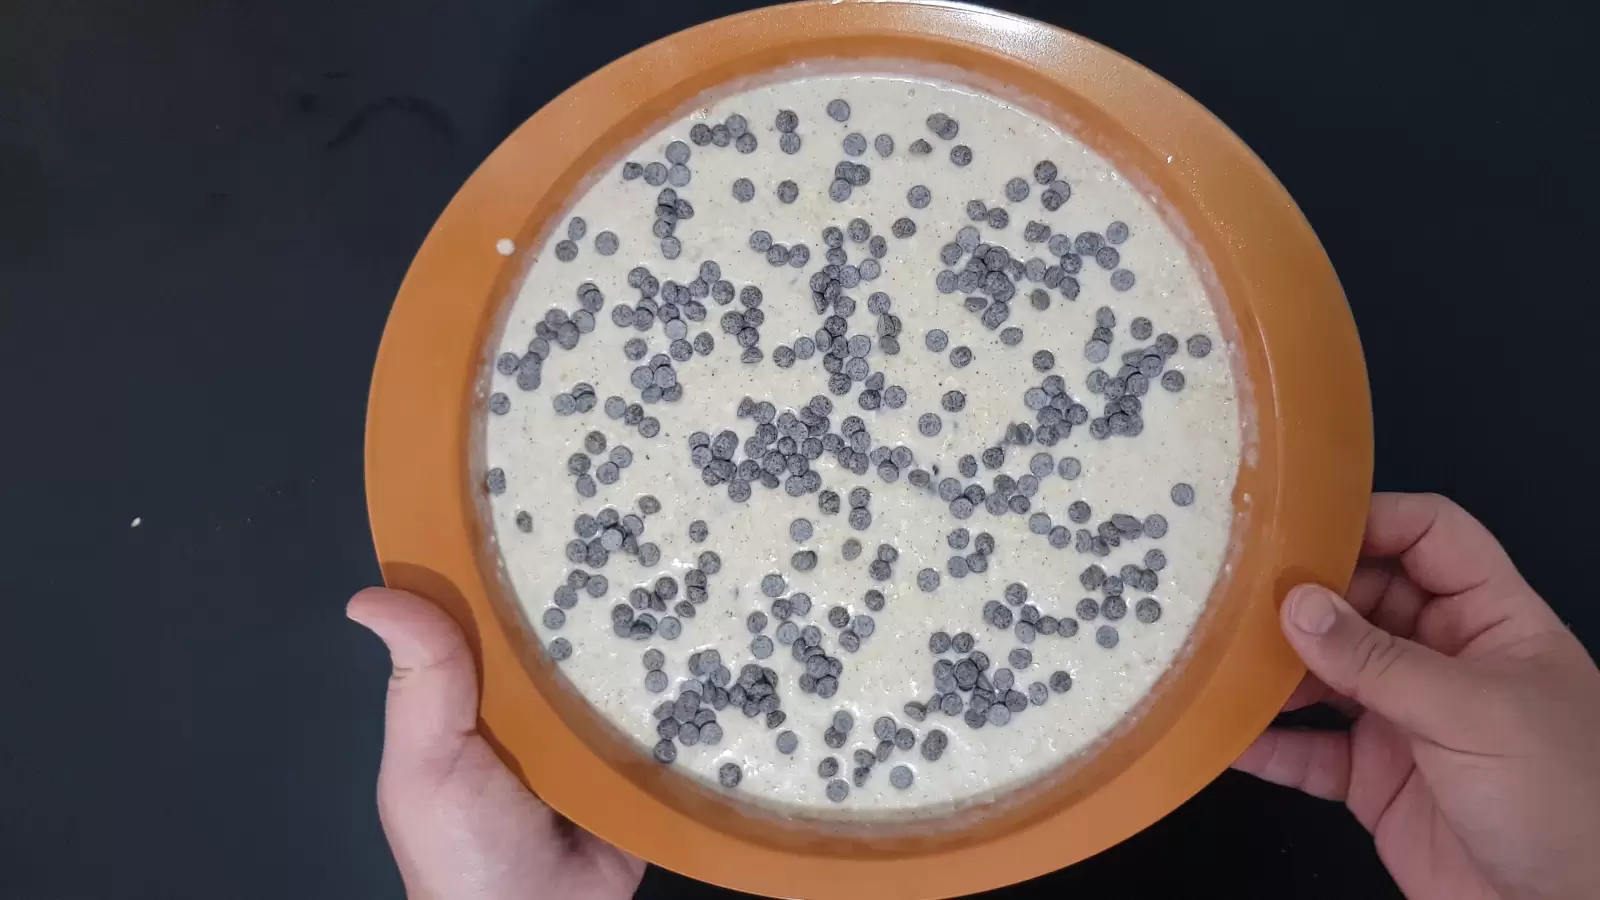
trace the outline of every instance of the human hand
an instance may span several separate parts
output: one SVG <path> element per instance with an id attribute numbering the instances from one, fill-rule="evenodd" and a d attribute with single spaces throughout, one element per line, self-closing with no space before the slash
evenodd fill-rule
<path id="1" fill-rule="evenodd" d="M 1285 709 L 1325 702 L 1356 716 L 1350 733 L 1270 729 L 1239 758 L 1234 767 L 1320 797 L 1342 801 L 1374 837 L 1379 855 L 1401 889 L 1411 898 L 1592 898 L 1600 895 L 1600 670 L 1544 601 L 1526 584 L 1494 537 L 1459 506 L 1436 495 L 1376 494 L 1372 499 L 1362 554 L 1346 600 L 1314 584 L 1294 588 L 1281 610 L 1282 631 L 1311 670 Z"/>
<path id="2" fill-rule="evenodd" d="M 532 794 L 503 764 L 477 730 L 478 690 L 473 659 L 458 628 L 441 610 L 413 594 L 373 587 L 357 594 L 348 604 L 347 616 L 376 633 L 388 647 L 394 667 L 388 690 L 384 747 L 377 789 L 379 815 L 411 900 L 503 900 L 507 898 L 558 898 L 562 900 L 621 900 L 632 896 L 643 874 L 645 863 L 572 826 Z"/>

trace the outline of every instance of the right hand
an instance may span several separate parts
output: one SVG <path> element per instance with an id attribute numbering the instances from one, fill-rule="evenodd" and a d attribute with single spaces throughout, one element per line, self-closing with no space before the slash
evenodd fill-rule
<path id="1" fill-rule="evenodd" d="M 1600 896 L 1600 673 L 1586 651 L 1520 575 L 1493 535 L 1457 505 L 1436 495 L 1377 494 L 1372 499 L 1361 560 L 1346 599 L 1314 584 L 1293 589 L 1280 612 L 1282 629 L 1311 672 L 1285 708 L 1326 702 L 1356 716 L 1350 733 L 1270 729 L 1237 760 L 1235 768 L 1345 804 L 1374 837 L 1379 855 L 1401 889 L 1413 900 L 1492 898 L 1592 898 Z"/>

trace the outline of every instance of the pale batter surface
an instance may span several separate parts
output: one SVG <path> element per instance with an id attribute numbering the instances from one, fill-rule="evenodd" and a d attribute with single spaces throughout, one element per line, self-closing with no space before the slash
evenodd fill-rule
<path id="1" fill-rule="evenodd" d="M 1187 640 L 1225 559 L 1240 450 L 1240 413 L 1226 348 L 1199 272 L 1155 203 L 1080 141 L 1030 112 L 967 88 L 904 76 L 830 75 L 800 78 L 725 97 L 654 135 L 597 178 L 562 221 L 539 250 L 492 355 L 512 354 L 488 380 L 486 442 L 496 539 L 513 587 L 569 682 L 618 728 L 681 770 L 769 803 L 862 813 L 938 809 L 995 794 L 1061 764 L 1111 729 L 1145 696 Z M 767 485 L 737 468 L 767 411 L 749 408 L 765 400 L 778 415 L 810 409 L 794 433 L 829 445 L 813 459 L 796 439 Z M 822 349 L 805 355 L 843 298 L 850 297 L 840 350 L 861 334 L 871 350 L 847 371 L 882 374 L 874 399 L 875 374 L 832 393 Z M 940 258 L 964 227 L 1020 262 L 980 287 L 943 291 L 974 257 Z M 1089 419 L 1050 443 L 1038 405 L 1050 375 Z M 832 696 L 822 697 L 780 627 L 814 625 Z M 933 650 L 964 631 L 989 662 L 975 690 L 954 683 L 970 653 Z M 970 514 L 939 494 L 945 478 L 992 493 L 1021 496 L 992 510 L 985 495 Z M 658 224 L 658 194 L 687 170 L 675 194 L 694 209 L 670 228 Z M 1024 237 L 1032 222 L 1064 236 L 1077 289 L 1063 279 L 1060 245 Z M 800 267 L 751 247 L 755 231 L 810 256 Z M 1122 357 L 1152 367 L 1131 414 L 1108 394 L 1139 390 Z M 869 168 L 866 180 L 841 200 L 835 176 L 841 161 Z M 758 705 L 771 687 L 783 720 L 768 728 L 771 700 L 751 717 L 717 687 Z M 642 293 L 636 267 L 648 269 L 654 315 L 643 330 L 635 322 Z M 691 656 L 715 648 L 725 673 L 693 679 Z M 826 226 L 838 226 L 851 275 L 827 260 Z M 690 687 L 707 711 L 681 705 L 664 726 L 657 708 Z M 870 524 L 851 525 L 851 489 L 869 490 Z M 856 218 L 883 240 L 881 259 L 847 232 Z M 773 600 L 808 594 L 809 611 L 780 620 Z M 738 439 L 725 464 L 703 443 L 730 429 Z M 738 293 L 759 287 L 758 324 L 723 319 L 750 310 Z M 1084 570 L 1092 565 L 1130 581 L 1118 597 Z M 1101 311 L 1112 335 L 1102 362 L 1091 344 Z M 637 515 L 644 529 L 598 558 L 586 544 L 617 543 Z M 738 332 L 754 327 L 759 360 L 744 361 Z M 731 131 L 706 133 L 743 115 L 755 148 Z M 771 669 L 776 686 L 739 676 L 750 662 Z M 854 462 L 849 416 L 859 417 L 865 458 Z M 781 111 L 795 113 L 799 148 L 778 129 Z M 1079 254 L 1083 232 L 1118 256 Z M 828 731 L 842 709 L 854 720 L 843 740 Z M 618 532 L 578 518 L 616 511 Z M 880 543 L 894 547 L 894 562 L 872 569 Z M 887 294 L 889 320 L 868 307 L 875 293 Z M 874 722 L 892 715 L 886 754 Z M 961 710 L 917 713 L 932 698 Z M 834 99 L 850 104 L 845 122 L 829 115 Z M 629 464 L 601 472 L 622 446 Z M 671 335 L 680 335 L 691 354 L 677 359 Z M 965 454 L 979 458 L 974 476 L 961 472 Z M 952 162 L 956 146 L 970 148 L 970 164 Z M 936 328 L 948 337 L 937 352 L 927 337 Z M 644 358 L 630 357 L 629 340 L 646 343 Z M 970 348 L 970 364 L 952 362 L 957 347 Z M 969 217 L 970 200 L 982 201 L 984 220 Z M 1008 297 L 1004 321 L 990 308 Z M 1084 597 L 1105 610 L 1085 616 Z M 650 358 L 667 353 L 668 375 Z M 673 305 L 681 326 L 660 316 Z"/>

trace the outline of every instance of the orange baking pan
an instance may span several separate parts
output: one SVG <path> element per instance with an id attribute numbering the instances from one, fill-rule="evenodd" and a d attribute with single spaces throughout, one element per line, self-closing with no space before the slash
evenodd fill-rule
<path id="1" fill-rule="evenodd" d="M 815 2 L 766 8 L 697 26 L 633 52 L 579 82 L 529 119 L 489 156 L 448 205 L 414 259 L 394 305 L 376 362 L 367 425 L 366 466 L 370 518 L 385 581 L 442 603 L 466 630 L 482 670 L 481 726 L 509 765 L 551 806 L 581 827 L 656 864 L 689 876 L 748 892 L 794 898 L 938 898 L 978 892 L 1036 876 L 1089 856 L 1157 821 L 1217 776 L 1271 720 L 1304 672 L 1278 630 L 1276 608 L 1290 586 L 1307 580 L 1344 588 L 1359 547 L 1372 469 L 1371 405 L 1359 340 L 1335 273 L 1307 222 L 1262 161 L 1199 104 L 1148 70 L 1089 40 L 1037 22 L 978 7 L 926 2 Z M 907 824 L 782 816 L 660 766 L 593 712 L 546 658 L 493 550 L 483 479 L 481 392 L 491 369 L 489 352 L 531 257 L 496 252 L 501 238 L 535 249 L 590 173 L 722 86 L 748 84 L 804 62 L 871 71 L 874 60 L 929 69 L 1024 103 L 1052 118 L 1144 185 L 1186 229 L 1232 344 L 1248 451 L 1238 472 L 1229 561 L 1180 660 L 1139 708 L 1095 749 L 1027 787 L 955 814 Z"/>

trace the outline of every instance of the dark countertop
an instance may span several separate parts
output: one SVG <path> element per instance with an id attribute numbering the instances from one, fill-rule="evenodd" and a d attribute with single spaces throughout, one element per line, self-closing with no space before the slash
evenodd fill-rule
<path id="1" fill-rule="evenodd" d="M 350 2 L 98 4 L 64 0 L 0 5 L 0 349 L 8 475 L 0 492 L 0 700 L 7 718 L 0 756 L 0 898 L 334 898 L 400 895 L 372 802 L 386 662 L 378 643 L 341 617 L 347 594 L 378 579 L 363 506 L 361 439 L 370 366 L 393 294 L 418 243 L 459 184 L 508 131 L 575 79 L 646 41 L 741 7 L 733 2 Z M 1595 156 L 1578 30 L 1557 11 L 1524 4 L 1483 14 L 1409 1 L 1372 6 L 1259 3 L 1001 4 L 1087 34 L 1150 66 L 1210 107 L 1265 159 L 1305 210 L 1342 277 L 1364 339 L 1374 388 L 1379 488 L 1445 491 L 1482 517 L 1590 647 L 1600 646 L 1600 616 L 1581 586 L 1598 491 L 1579 461 L 1593 452 L 1574 421 L 1593 405 Z M 1071 870 L 996 895 L 1363 897 L 1394 895 L 1365 835 L 1340 808 L 1228 774 L 1153 829 Z M 726 896 L 655 871 L 643 896 Z"/>

